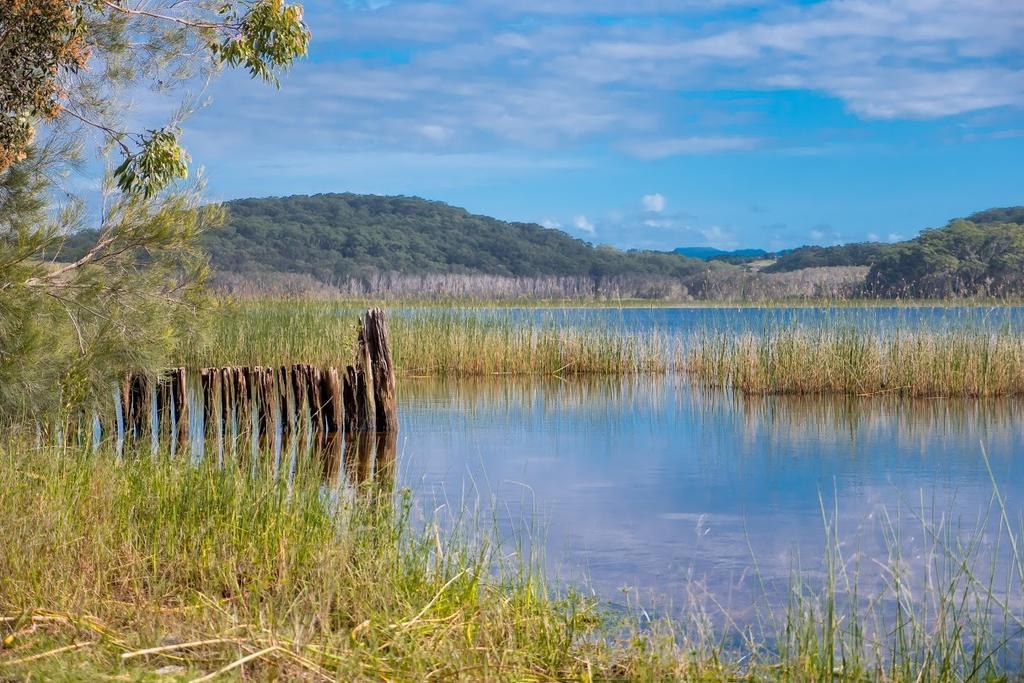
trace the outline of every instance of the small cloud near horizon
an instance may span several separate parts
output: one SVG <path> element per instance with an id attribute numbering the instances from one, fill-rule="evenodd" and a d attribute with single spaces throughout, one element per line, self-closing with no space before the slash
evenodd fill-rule
<path id="1" fill-rule="evenodd" d="M 587 233 L 593 235 L 596 231 L 595 225 L 588 219 L 586 215 L 576 215 L 573 220 L 573 224 L 576 229 Z"/>
<path id="2" fill-rule="evenodd" d="M 667 203 L 666 197 L 659 193 L 645 195 L 642 199 L 642 204 L 645 211 L 655 213 L 659 213 L 665 210 Z"/>

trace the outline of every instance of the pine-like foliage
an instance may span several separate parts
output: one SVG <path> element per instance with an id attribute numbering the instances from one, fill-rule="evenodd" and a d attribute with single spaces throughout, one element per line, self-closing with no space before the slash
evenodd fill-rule
<path id="1" fill-rule="evenodd" d="M 187 96 L 165 126 L 141 132 L 128 128 L 130 93 L 146 87 L 163 91 L 209 79 L 223 66 L 244 68 L 258 79 L 276 82 L 276 74 L 306 52 L 310 34 L 302 20 L 302 7 L 279 0 L 156 0 L 142 4 L 123 0 L 4 0 L 0 5 L 0 419 L 30 417 L 37 424 L 58 424 L 70 414 L 108 403 L 118 377 L 126 372 L 159 370 L 175 346 L 187 343 L 197 327 L 207 262 L 199 246 L 201 236 L 222 218 L 220 208 L 201 206 L 201 182 L 188 181 L 188 156 L 177 140 L 181 121 L 191 110 Z M 80 150 L 99 139 L 101 160 L 109 169 L 100 192 L 78 197 L 67 188 L 91 185 L 66 180 L 81 160 Z M 68 241 L 85 230 L 93 236 L 90 245 L 69 259 L 64 258 Z"/>

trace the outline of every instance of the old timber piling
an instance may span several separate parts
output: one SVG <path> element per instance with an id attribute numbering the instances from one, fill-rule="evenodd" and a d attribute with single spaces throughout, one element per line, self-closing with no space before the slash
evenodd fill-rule
<path id="1" fill-rule="evenodd" d="M 141 373 L 127 373 L 118 392 L 120 421 L 126 452 L 147 448 L 152 443 L 162 444 L 173 454 L 197 448 L 242 462 L 269 453 L 277 455 L 312 452 L 324 455 L 324 475 L 335 479 L 343 466 L 352 482 L 364 482 L 373 468 L 373 450 L 377 450 L 377 467 L 385 477 L 391 477 L 398 424 L 395 371 L 386 316 L 381 309 L 371 309 L 360 319 L 350 363 L 343 368 L 298 363 L 274 366 L 234 366 L 197 368 L 174 367 L 155 378 Z M 281 457 L 265 461 L 275 468 Z"/>

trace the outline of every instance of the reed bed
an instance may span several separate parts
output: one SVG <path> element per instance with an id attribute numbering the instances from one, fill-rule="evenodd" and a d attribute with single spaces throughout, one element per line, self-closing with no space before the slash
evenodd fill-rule
<path id="1" fill-rule="evenodd" d="M 937 397 L 995 397 L 1024 395 L 1024 336 L 1005 331 L 958 330 L 940 331 L 919 330 L 870 333 L 853 329 L 827 329 L 815 330 L 781 329 L 754 335 L 703 335 L 692 341 L 686 353 L 686 368 L 691 375 L 707 385 L 733 388 L 749 395 L 770 394 L 814 395 L 841 394 L 856 396 L 893 395 L 918 398 Z"/>
<path id="2" fill-rule="evenodd" d="M 827 543 L 820 585 L 807 584 L 796 571 L 788 605 L 779 613 L 764 612 L 757 624 L 740 626 L 714 616 L 715 601 L 694 599 L 679 619 L 653 618 L 633 603 L 617 616 L 573 590 L 555 591 L 520 539 L 498 539 L 495 525 L 460 508 L 452 520 L 420 515 L 407 492 L 393 497 L 368 489 L 340 495 L 300 468 L 290 483 L 225 466 L 160 456 L 119 460 L 109 455 L 25 448 L 10 443 L 0 447 L 0 508 L 6 512 L 0 544 L 0 674 L 4 680 L 208 679 L 220 676 L 243 680 L 646 680 L 771 681 L 842 680 L 919 681 L 1002 680 L 1020 668 L 1020 597 L 1024 577 L 1018 543 L 997 493 L 993 512 L 999 523 L 997 547 L 1014 549 L 1006 573 L 988 571 L 991 525 L 984 522 L 963 536 L 944 520 L 914 522 L 914 532 L 929 540 L 923 559 L 900 556 L 901 521 L 884 517 L 882 531 L 891 547 L 872 593 L 861 586 L 857 559 L 845 556 L 836 527 L 825 517 Z"/>
<path id="3" fill-rule="evenodd" d="M 670 371 L 678 349 L 678 340 L 662 334 L 645 335 L 618 330 L 563 326 L 554 321 L 517 318 L 503 311 L 491 311 L 492 315 L 480 315 L 469 309 L 414 308 L 388 312 L 397 372 L 406 375 L 538 375 L 617 374 Z M 351 362 L 345 340 L 354 337 L 354 324 L 362 309 L 356 306 L 311 301 L 263 302 L 219 305 L 212 315 L 208 333 L 203 341 L 182 350 L 178 359 L 182 364 L 197 366 L 228 365 L 274 365 L 298 362 L 342 366 Z"/>
<path id="4" fill-rule="evenodd" d="M 537 310 L 418 306 L 389 310 L 395 363 L 400 376 L 590 375 L 661 374 L 684 371 L 709 387 L 729 387 L 751 395 L 768 394 L 933 397 L 991 397 L 1024 395 L 1024 335 L 1009 329 L 991 330 L 982 321 L 940 331 L 903 326 L 889 330 L 845 326 L 841 318 L 814 328 L 785 325 L 785 320 L 767 313 L 765 330 L 757 333 L 727 334 L 709 328 L 684 334 L 656 330 L 634 331 L 619 325 L 604 326 L 580 320 L 569 321 Z M 351 361 L 346 340 L 351 339 L 363 304 L 297 300 L 220 303 L 213 312 L 205 336 L 181 350 L 176 361 L 189 366 L 242 365 L 280 365 L 302 362 L 343 367 Z"/>

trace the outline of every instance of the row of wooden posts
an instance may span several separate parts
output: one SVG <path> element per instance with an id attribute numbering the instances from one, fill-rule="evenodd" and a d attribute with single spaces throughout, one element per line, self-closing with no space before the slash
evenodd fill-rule
<path id="1" fill-rule="evenodd" d="M 341 449 L 341 438 L 346 433 L 354 444 L 357 435 L 394 434 L 398 429 L 395 371 L 386 319 L 381 309 L 371 309 L 362 317 L 355 345 L 354 362 L 343 369 L 302 364 L 275 366 L 231 366 L 200 369 L 197 384 L 192 371 L 179 367 L 164 373 L 154 381 L 147 374 L 131 373 L 124 378 L 120 398 L 126 446 L 147 445 L 153 433 L 155 414 L 157 438 L 173 440 L 179 453 L 188 448 L 193 435 L 192 426 L 198 427 L 198 416 L 189 415 L 191 410 L 202 410 L 202 439 L 223 448 L 232 434 L 245 444 L 255 435 L 261 450 L 273 450 L 277 433 L 281 434 L 281 451 L 287 452 L 296 438 L 301 451 L 310 448 L 329 451 Z M 190 381 L 198 393 L 194 402 L 190 402 Z"/>

